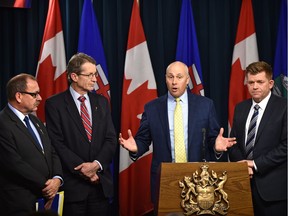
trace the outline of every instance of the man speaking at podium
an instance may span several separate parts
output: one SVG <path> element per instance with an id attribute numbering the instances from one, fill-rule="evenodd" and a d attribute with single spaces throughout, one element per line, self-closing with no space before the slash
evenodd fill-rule
<path id="1" fill-rule="evenodd" d="M 186 90 L 189 82 L 189 76 L 188 67 L 182 62 L 177 61 L 170 64 L 166 70 L 166 83 L 168 90 L 167 94 L 150 102 L 145 105 L 139 129 L 134 139 L 130 130 L 128 130 L 129 139 L 124 139 L 120 133 L 119 140 L 120 145 L 129 151 L 132 159 L 136 160 L 148 150 L 151 143 L 153 143 L 153 152 L 151 170 L 151 191 L 152 201 L 155 206 L 156 200 L 156 184 L 157 172 L 161 162 L 199 162 L 204 160 L 211 161 L 216 161 L 225 160 L 221 152 L 219 155 L 217 152 L 225 151 L 236 142 L 235 138 L 223 138 L 224 129 L 220 128 L 216 118 L 216 113 L 213 101 L 205 97 L 193 94 Z"/>

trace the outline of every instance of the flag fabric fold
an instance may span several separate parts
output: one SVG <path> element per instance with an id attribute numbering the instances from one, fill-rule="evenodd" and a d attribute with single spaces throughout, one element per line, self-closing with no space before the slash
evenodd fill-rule
<path id="1" fill-rule="evenodd" d="M 89 55 L 95 59 L 97 64 L 97 70 L 99 75 L 97 78 L 97 82 L 94 88 L 97 93 L 105 96 L 110 103 L 110 87 L 108 79 L 108 72 L 105 55 L 101 37 L 95 13 L 93 7 L 92 0 L 84 0 L 80 25 L 79 39 L 78 44 L 78 51 Z"/>
<path id="2" fill-rule="evenodd" d="M 273 93 L 280 96 L 287 97 L 287 87 L 288 83 L 287 76 L 287 61 L 288 63 L 287 54 L 287 0 L 282 0 L 278 26 L 277 39 L 275 56 L 273 70 L 273 77 L 275 82 L 274 84 Z"/>
<path id="3" fill-rule="evenodd" d="M 0 3 L 0 7 L 6 7 L 21 8 L 31 8 L 31 6 L 32 0 L 13 0 L 15 1 L 7 0 L 1 0 Z"/>
<path id="4" fill-rule="evenodd" d="M 139 6 L 138 5 L 137 0 L 134 0 L 131 17 L 127 48 L 125 62 L 122 97 L 121 128 L 121 133 L 124 138 L 128 138 L 128 129 L 131 129 L 133 135 L 135 135 L 139 127 L 142 114 L 144 110 L 144 105 L 148 102 L 157 97 L 157 89 L 149 54 L 148 48 L 140 16 Z M 151 202 L 150 189 L 150 170 L 152 155 L 152 148 L 144 155 L 135 162 L 132 162 L 126 149 L 120 148 L 119 163 L 119 216 L 129 216 L 142 215 L 152 210 L 153 206 Z"/>
<path id="5" fill-rule="evenodd" d="M 188 66 L 189 70 L 190 79 L 189 84 L 190 91 L 196 94 L 200 94 L 204 96 L 204 92 L 202 72 L 199 51 L 198 44 L 193 15 L 192 8 L 190 0 L 182 0 L 182 4 L 178 34 L 178 38 L 176 56 L 176 60 L 183 62 Z"/>
<path id="6" fill-rule="evenodd" d="M 36 76 L 41 92 L 42 101 L 38 107 L 37 116 L 45 123 L 45 116 L 44 107 L 46 99 L 52 95 L 58 93 L 67 89 L 68 85 L 66 71 L 66 59 L 63 33 L 61 17 L 59 4 L 58 0 L 50 0 L 44 33 L 41 48 L 40 55 L 37 67 Z"/>
<path id="7" fill-rule="evenodd" d="M 251 0 L 242 0 L 242 4 L 238 24 L 238 26 L 232 60 L 232 64 L 230 77 L 229 92 L 229 100 L 228 113 L 229 111 L 228 120 L 228 127 L 230 132 L 232 125 L 235 105 L 245 99 L 250 97 L 247 89 L 245 77 L 245 69 L 250 63 L 255 62 L 259 60 L 258 56 L 258 52 L 255 29 L 254 20 L 253 10 Z"/>

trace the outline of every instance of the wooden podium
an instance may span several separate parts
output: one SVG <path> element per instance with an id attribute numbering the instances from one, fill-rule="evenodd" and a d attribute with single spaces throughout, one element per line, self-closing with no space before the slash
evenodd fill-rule
<path id="1" fill-rule="evenodd" d="M 246 163 L 229 162 L 201 162 L 197 163 L 162 163 L 159 175 L 159 196 L 157 210 L 159 216 L 206 215 L 212 215 L 204 211 L 201 207 L 202 206 L 207 206 L 209 202 L 203 205 L 201 203 L 200 208 L 196 203 L 202 196 L 200 192 L 203 182 L 209 185 L 205 181 L 205 174 L 210 183 L 214 181 L 214 187 L 210 187 L 213 191 L 209 194 L 215 197 L 213 203 L 220 203 L 213 206 L 220 205 L 228 207 L 225 214 L 213 211 L 212 212 L 216 215 L 240 216 L 253 216 L 253 209 L 249 175 L 248 172 L 248 168 Z M 193 209 L 198 206 L 201 211 L 193 212 L 183 208 L 183 203 L 187 203 L 191 206 L 191 202 L 194 203 Z M 188 184 L 183 189 L 184 176 L 189 177 L 193 186 L 188 193 Z M 186 188 L 186 199 L 181 193 Z M 218 189 L 214 191 L 217 187 L 221 186 L 222 183 L 222 191 Z M 226 193 L 228 202 L 224 202 L 225 195 Z M 224 177 L 227 177 L 225 183 L 222 181 Z M 207 169 L 202 171 L 203 167 Z M 197 191 L 193 190 L 197 187 Z M 180 186 L 182 182 L 182 189 Z M 220 200 L 222 200 L 222 205 Z"/>

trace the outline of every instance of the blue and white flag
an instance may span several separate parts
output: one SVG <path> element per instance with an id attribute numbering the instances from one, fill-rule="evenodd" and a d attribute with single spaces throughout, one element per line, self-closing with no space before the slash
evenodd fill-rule
<path id="1" fill-rule="evenodd" d="M 97 66 L 97 70 L 99 74 L 97 78 L 97 82 L 94 87 L 96 92 L 106 97 L 110 102 L 110 87 L 108 79 L 108 72 L 105 55 L 100 34 L 96 17 L 94 12 L 93 5 L 91 0 L 84 0 L 81 19 L 79 36 L 78 47 L 78 52 L 82 52 L 92 57 L 96 60 Z"/>
<path id="2" fill-rule="evenodd" d="M 274 63 L 273 71 L 273 75 L 275 83 L 274 84 L 273 93 L 280 96 L 287 97 L 287 61 L 288 63 L 287 54 L 287 0 L 282 0 L 281 10 L 280 12 L 278 28 L 277 39 L 276 49 Z"/>
<path id="3" fill-rule="evenodd" d="M 176 60 L 184 63 L 188 66 L 189 70 L 190 77 L 189 88 L 193 93 L 198 94 L 204 95 L 203 79 L 199 53 L 197 38 L 195 28 L 194 20 L 190 0 L 182 0 L 182 4 L 178 34 L 177 50 L 176 55 Z"/>

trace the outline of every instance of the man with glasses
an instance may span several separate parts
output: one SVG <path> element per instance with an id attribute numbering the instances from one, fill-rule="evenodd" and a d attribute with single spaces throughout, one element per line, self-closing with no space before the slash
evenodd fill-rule
<path id="1" fill-rule="evenodd" d="M 108 214 L 109 206 L 109 197 L 112 197 L 113 193 L 112 177 L 110 169 L 110 164 L 114 156 L 117 145 L 117 140 L 115 131 L 111 116 L 109 103 L 105 97 L 92 92 L 98 76 L 95 59 L 83 53 L 76 53 L 69 61 L 67 67 L 67 73 L 70 86 L 66 91 L 47 99 L 45 106 L 46 120 L 47 129 L 53 144 L 62 162 L 65 182 L 64 189 L 65 194 L 63 216 L 84 215 L 96 215 L 103 216 Z"/>
<path id="2" fill-rule="evenodd" d="M 62 182 L 62 169 L 60 161 L 51 143 L 44 125 L 37 117 L 33 115 L 42 99 L 39 93 L 40 92 L 38 84 L 36 80 L 32 75 L 26 74 L 19 74 L 11 79 L 7 84 L 7 94 L 8 104 L 0 113 L 0 167 L 1 171 L 0 180 L 0 215 L 19 216 L 23 216 L 35 211 L 37 198 L 43 197 L 47 200 L 45 208 L 49 209 L 52 202 Z"/>

